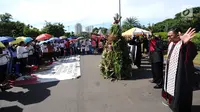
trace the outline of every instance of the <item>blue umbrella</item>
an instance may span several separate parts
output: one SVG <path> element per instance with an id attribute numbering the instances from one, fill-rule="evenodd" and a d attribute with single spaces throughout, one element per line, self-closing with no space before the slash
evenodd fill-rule
<path id="1" fill-rule="evenodd" d="M 74 36 L 70 36 L 71 39 L 76 39 L 78 37 Z"/>
<path id="2" fill-rule="evenodd" d="M 31 42 L 33 39 L 30 37 L 26 37 L 24 40 L 25 43 Z"/>
<path id="3" fill-rule="evenodd" d="M 70 38 L 66 38 L 69 40 L 72 40 L 71 36 Z"/>
<path id="4" fill-rule="evenodd" d="M 55 38 L 51 38 L 49 39 L 50 41 L 61 40 L 59 38 L 53 37 Z"/>
<path id="5" fill-rule="evenodd" d="M 5 36 L 1 37 L 0 36 L 0 41 L 4 43 L 5 42 L 11 42 L 15 40 L 13 37 Z"/>
<path id="6" fill-rule="evenodd" d="M 40 45 L 48 42 L 46 41 L 40 41 L 39 43 Z"/>

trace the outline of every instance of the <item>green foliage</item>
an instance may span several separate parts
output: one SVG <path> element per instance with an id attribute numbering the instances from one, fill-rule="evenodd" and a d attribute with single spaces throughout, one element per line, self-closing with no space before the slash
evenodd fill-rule
<path id="1" fill-rule="evenodd" d="M 199 52 L 200 50 L 200 33 L 197 33 L 193 39 L 192 38 L 192 43 L 193 41 L 196 45 Z"/>
<path id="2" fill-rule="evenodd" d="M 198 50 L 200 50 L 200 33 L 196 33 L 194 39 L 193 37 L 192 42 L 194 42 L 196 45 Z M 167 37 L 167 32 L 159 32 L 155 33 L 152 34 L 156 35 L 160 35 L 161 36 L 163 40 L 167 41 L 168 40 Z"/>
<path id="3" fill-rule="evenodd" d="M 121 34 L 120 27 L 118 24 L 113 24 L 110 30 L 111 34 L 113 34 L 113 36 L 117 36 L 121 35 L 120 32 Z"/>
<path id="4" fill-rule="evenodd" d="M 167 32 L 170 28 L 175 27 L 180 28 L 181 31 L 184 32 L 190 27 L 192 27 L 196 28 L 197 31 L 200 31 L 200 7 L 194 7 L 193 10 L 193 17 L 191 18 L 182 17 L 181 14 L 181 12 L 176 14 L 175 17 L 176 18 L 173 18 L 167 19 L 161 22 L 159 22 L 153 25 L 151 25 L 152 32 Z"/>
<path id="5" fill-rule="evenodd" d="M 23 30 L 24 36 L 28 37 L 32 37 L 35 38 L 42 33 L 39 31 L 39 29 L 27 26 L 25 26 Z"/>
<path id="6" fill-rule="evenodd" d="M 64 36 L 69 37 L 70 37 L 71 33 L 70 35 L 70 32 L 65 32 Z"/>
<path id="7" fill-rule="evenodd" d="M 107 28 L 101 27 L 98 29 L 101 30 L 103 35 L 106 35 L 108 30 Z"/>
<path id="8" fill-rule="evenodd" d="M 92 31 L 92 33 L 97 34 L 99 34 L 97 33 L 101 30 L 103 35 L 106 35 L 108 30 L 109 29 L 102 27 L 98 27 L 100 28 L 95 27 Z"/>
<path id="9" fill-rule="evenodd" d="M 134 27 L 142 28 L 141 27 L 141 26 L 138 20 L 136 19 L 138 18 L 133 17 L 129 17 L 128 19 L 127 17 L 125 21 L 123 21 L 122 30 L 122 32 L 124 32 Z"/>
<path id="10" fill-rule="evenodd" d="M 93 33 L 97 34 L 99 30 L 96 26 L 92 31 L 92 33 Z"/>
<path id="11" fill-rule="evenodd" d="M 152 33 L 155 35 L 160 35 L 161 36 L 163 40 L 168 40 L 167 33 L 168 32 L 158 32 L 156 33 Z"/>
<path id="12" fill-rule="evenodd" d="M 56 23 L 52 24 L 50 22 L 46 22 L 46 24 L 42 30 L 43 33 L 47 33 L 52 35 L 56 37 L 59 37 L 65 34 L 64 25 L 60 23 Z"/>
<path id="13" fill-rule="evenodd" d="M 0 36 L 13 36 L 14 37 L 23 36 L 23 29 L 25 26 L 25 24 L 18 21 L 16 22 L 0 22 Z"/>
<path id="14" fill-rule="evenodd" d="M 14 37 L 23 36 L 32 37 L 36 37 L 42 33 L 48 33 L 57 37 L 59 37 L 63 35 L 67 35 L 69 34 L 65 34 L 64 25 L 60 23 L 56 23 L 52 24 L 48 22 L 47 21 L 45 25 L 42 30 L 41 32 L 39 29 L 35 28 L 34 27 L 30 25 L 26 25 L 23 23 L 19 21 L 11 21 L 12 19 L 12 15 L 8 13 L 4 13 L 6 14 L 0 14 L 0 36 L 10 36 Z"/>
<path id="15" fill-rule="evenodd" d="M 10 22 L 11 18 L 12 20 L 12 15 L 8 13 L 4 13 L 6 14 L 0 14 L 0 18 L 1 22 Z"/>
<path id="16" fill-rule="evenodd" d="M 108 49 L 110 48 L 108 46 L 109 42 L 106 43 L 102 56 L 101 65 L 100 69 L 101 69 L 102 74 L 104 77 L 105 78 L 109 78 L 120 79 L 118 80 L 127 78 L 131 76 L 131 63 L 132 63 L 130 58 L 129 55 L 128 47 L 127 42 L 121 35 L 121 30 L 119 25 L 117 24 L 113 24 L 110 30 L 110 35 L 112 39 L 114 36 L 114 40 L 112 42 L 112 49 Z"/>

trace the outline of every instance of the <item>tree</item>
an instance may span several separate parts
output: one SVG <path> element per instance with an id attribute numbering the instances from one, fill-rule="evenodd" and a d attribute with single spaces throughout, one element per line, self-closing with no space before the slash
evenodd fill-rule
<path id="1" fill-rule="evenodd" d="M 74 32 L 72 31 L 70 35 L 73 36 L 74 36 Z"/>
<path id="2" fill-rule="evenodd" d="M 0 22 L 0 36 L 11 36 L 16 37 L 25 35 L 23 33 L 23 30 L 25 26 L 25 24 L 18 21 L 16 22 L 11 21 L 9 22 Z"/>
<path id="3" fill-rule="evenodd" d="M 128 17 L 130 18 L 126 18 L 126 19 L 123 23 L 122 28 L 122 32 L 124 32 L 134 27 L 139 27 L 140 29 L 141 25 L 139 24 L 139 20 L 138 22 L 137 18 L 133 17 Z"/>
<path id="4" fill-rule="evenodd" d="M 108 30 L 107 28 L 102 27 L 98 28 L 101 30 L 104 35 L 106 35 Z"/>
<path id="5" fill-rule="evenodd" d="M 70 35 L 70 32 L 65 32 L 64 36 L 69 37 L 70 37 L 71 33 Z"/>
<path id="6" fill-rule="evenodd" d="M 0 14 L 0 20 L 3 22 L 10 22 L 11 18 L 12 20 L 12 15 L 8 13 L 4 13 L 6 14 Z"/>
<path id="7" fill-rule="evenodd" d="M 25 26 L 23 30 L 24 36 L 28 37 L 32 37 L 35 38 L 42 33 L 39 31 L 39 29 L 32 27 L 28 25 L 29 26 Z"/>
<path id="8" fill-rule="evenodd" d="M 52 35 L 56 37 L 59 37 L 64 35 L 65 34 L 64 25 L 60 23 L 55 23 L 53 24 L 49 22 L 46 22 L 46 23 L 42 30 L 43 33 L 47 33 Z"/>
<path id="9" fill-rule="evenodd" d="M 119 24 L 120 20 L 121 17 L 117 17 L 113 19 L 115 20 L 115 21 L 110 30 L 110 34 L 109 35 L 108 40 L 104 48 L 103 55 L 102 53 L 101 67 L 100 65 L 101 72 L 104 77 L 104 78 L 121 79 L 129 78 L 131 75 L 131 64 L 132 62 L 129 55 L 128 45 L 127 42 L 124 37 L 121 36 L 121 29 Z M 108 46 L 111 44 L 110 43 L 112 44 L 112 48 Z"/>
<path id="10" fill-rule="evenodd" d="M 76 36 L 83 37 L 89 38 L 90 34 L 87 32 L 82 32 Z"/>
<path id="11" fill-rule="evenodd" d="M 182 12 L 177 13 L 175 16 L 175 18 L 170 18 L 165 20 L 161 22 L 156 23 L 153 27 L 152 29 L 154 29 L 154 32 L 163 32 L 167 31 L 171 28 L 175 27 L 179 28 L 182 32 L 188 31 L 186 30 L 190 27 L 192 27 L 196 28 L 197 31 L 200 31 L 200 25 L 199 27 L 200 21 L 200 7 L 196 7 L 192 8 L 193 10 L 193 16 L 192 18 L 184 17 L 181 15 Z"/>
<path id="12" fill-rule="evenodd" d="M 93 33 L 97 34 L 99 31 L 100 30 L 96 27 L 92 30 L 92 34 Z"/>
<path id="13" fill-rule="evenodd" d="M 19 21 L 15 22 L 12 23 L 16 26 L 14 26 L 15 33 L 15 37 L 22 36 L 24 36 L 23 30 L 26 25 L 23 23 Z"/>

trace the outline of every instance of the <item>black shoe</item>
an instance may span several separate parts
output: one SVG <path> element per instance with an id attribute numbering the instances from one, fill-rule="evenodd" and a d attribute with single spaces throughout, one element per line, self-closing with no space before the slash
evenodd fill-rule
<path id="1" fill-rule="evenodd" d="M 157 83 L 153 80 L 148 81 L 150 82 L 153 83 Z"/>
<path id="2" fill-rule="evenodd" d="M 9 84 L 5 84 L 7 85 L 0 86 L 1 91 L 5 91 L 12 88 Z"/>
<path id="3" fill-rule="evenodd" d="M 154 89 L 161 89 L 163 87 L 161 85 L 158 85 L 154 86 Z"/>

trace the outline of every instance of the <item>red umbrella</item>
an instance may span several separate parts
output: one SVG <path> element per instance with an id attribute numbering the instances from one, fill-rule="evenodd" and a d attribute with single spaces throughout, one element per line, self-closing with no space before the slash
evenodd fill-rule
<path id="1" fill-rule="evenodd" d="M 42 34 L 40 35 L 35 39 L 41 41 L 46 40 L 52 37 L 50 34 Z"/>

